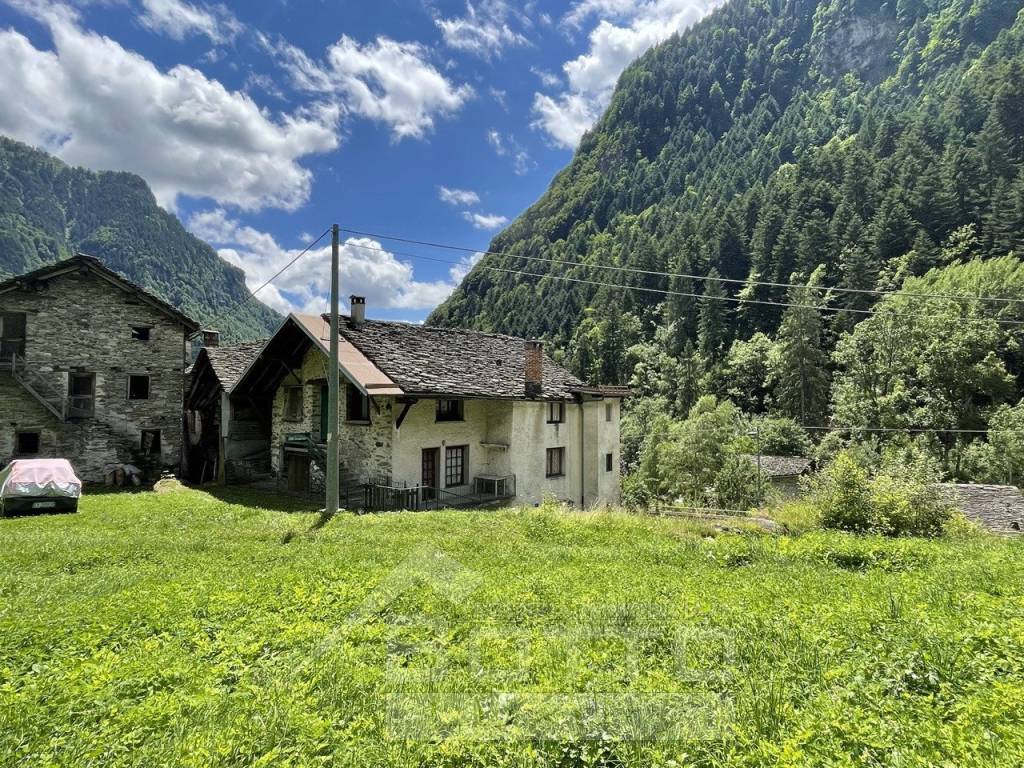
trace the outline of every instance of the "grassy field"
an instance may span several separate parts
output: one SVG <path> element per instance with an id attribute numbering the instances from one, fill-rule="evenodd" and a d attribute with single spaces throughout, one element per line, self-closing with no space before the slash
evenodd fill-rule
<path id="1" fill-rule="evenodd" d="M 79 766 L 163 765 L 548 766 L 1020 766 L 1024 755 L 1024 542 L 975 537 L 939 541 L 887 540 L 814 532 L 801 536 L 713 535 L 689 522 L 608 514 L 576 514 L 553 510 L 418 513 L 338 518 L 311 534 L 314 518 L 253 497 L 183 492 L 88 496 L 77 515 L 0 520 L 0 765 Z"/>

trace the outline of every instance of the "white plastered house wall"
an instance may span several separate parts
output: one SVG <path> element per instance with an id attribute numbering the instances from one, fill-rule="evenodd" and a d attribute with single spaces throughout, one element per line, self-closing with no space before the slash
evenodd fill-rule
<path id="1" fill-rule="evenodd" d="M 564 401 L 564 422 L 549 423 L 549 400 L 459 398 L 463 404 L 463 420 L 454 421 L 437 420 L 437 403 L 444 395 L 409 397 L 350 344 L 339 355 L 343 387 L 339 405 L 340 463 L 364 482 L 389 476 L 395 484 L 413 487 L 423 483 L 423 450 L 437 449 L 437 486 L 454 493 L 472 492 L 474 479 L 481 476 L 514 476 L 517 502 L 535 505 L 550 497 L 581 506 L 617 505 L 620 501 L 619 438 L 620 398 L 587 391 Z M 316 316 L 292 316 L 316 343 L 304 355 L 300 366 L 280 384 L 273 399 L 272 438 L 274 470 L 280 472 L 284 435 L 294 432 L 320 433 L 320 389 L 326 380 L 326 323 Z M 347 422 L 344 388 L 350 382 L 371 397 L 370 424 Z M 446 448 L 465 445 L 465 484 L 448 487 L 445 481 Z M 303 408 L 301 420 L 288 422 L 283 419 L 285 387 L 302 386 Z M 564 448 L 563 472 L 557 476 L 547 476 L 547 456 L 550 448 Z"/>

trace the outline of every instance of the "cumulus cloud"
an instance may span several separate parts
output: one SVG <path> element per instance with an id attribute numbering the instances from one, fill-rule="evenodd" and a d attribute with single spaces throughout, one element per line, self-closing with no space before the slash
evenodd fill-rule
<path id="1" fill-rule="evenodd" d="M 463 211 L 463 218 L 473 224 L 474 228 L 481 230 L 495 230 L 501 228 L 509 222 L 508 218 L 504 216 L 495 214 L 484 214 L 477 212 Z"/>
<path id="2" fill-rule="evenodd" d="M 586 52 L 564 64 L 563 69 L 568 85 L 563 91 L 553 96 L 537 93 L 534 98 L 532 127 L 547 133 L 554 144 L 573 149 L 606 107 L 618 78 L 625 67 L 650 47 L 666 39 L 674 33 L 687 28 L 722 4 L 722 0 L 582 0 L 574 5 L 562 22 L 569 27 L 579 28 L 593 17 L 600 18 L 588 34 L 588 48 Z"/>
<path id="3" fill-rule="evenodd" d="M 73 13 L 65 7 L 32 5 L 33 15 L 49 27 L 54 50 L 37 49 L 28 38 L 11 29 L 0 31 L 0 132 L 50 150 L 68 162 L 93 168 L 132 171 L 146 178 L 161 204 L 172 209 L 179 194 L 208 198 L 248 210 L 271 206 L 294 210 L 309 198 L 312 174 L 299 163 L 302 158 L 337 147 L 338 109 L 327 106 L 301 109 L 291 114 L 271 115 L 244 94 L 231 91 L 194 68 L 179 65 L 164 72 L 140 55 L 127 50 L 110 38 L 80 29 Z"/>
<path id="4" fill-rule="evenodd" d="M 187 2 L 183 0 L 140 0 L 142 8 L 138 17 L 141 24 L 152 31 L 163 34 L 179 42 L 192 35 L 203 35 L 215 43 L 226 43 L 234 39 L 242 30 L 242 25 L 230 10 L 225 6 L 220 4 L 208 6 Z"/>
<path id="5" fill-rule="evenodd" d="M 437 18 L 435 22 L 440 30 L 443 38 L 448 47 L 475 55 L 486 60 L 500 56 L 505 47 L 529 45 L 529 40 L 525 35 L 513 29 L 510 24 L 510 17 L 514 16 L 522 23 L 523 17 L 515 12 L 505 0 L 485 0 L 477 6 L 467 1 L 465 16 L 451 18 Z"/>
<path id="6" fill-rule="evenodd" d="M 477 205 L 480 201 L 479 195 L 471 190 L 456 189 L 440 186 L 438 189 L 440 200 L 451 205 L 458 206 L 470 206 Z"/>
<path id="7" fill-rule="evenodd" d="M 347 36 L 343 36 L 328 48 L 324 61 L 316 61 L 295 46 L 283 41 L 273 42 L 264 37 L 263 41 L 281 60 L 293 83 L 298 89 L 317 94 L 330 94 L 347 113 L 388 124 L 395 139 L 422 138 L 433 129 L 435 117 L 455 114 L 475 93 L 468 84 L 457 85 L 447 79 L 429 60 L 430 51 L 418 43 L 397 41 L 381 36 L 371 43 L 361 44 Z"/>
<path id="8" fill-rule="evenodd" d="M 476 262 L 478 256 L 461 260 L 450 268 L 447 280 L 417 281 L 412 264 L 400 260 L 374 239 L 353 237 L 342 242 L 340 252 L 340 278 L 344 293 L 366 296 L 371 316 L 375 309 L 431 309 L 445 300 Z M 303 248 L 285 248 L 271 235 L 240 223 L 221 208 L 192 215 L 188 222 L 189 229 L 197 236 L 216 246 L 221 257 L 243 270 L 250 290 L 259 287 L 298 255 Z M 318 313 L 327 311 L 330 286 L 330 249 L 328 245 L 312 249 L 258 294 L 258 298 L 282 313 L 296 311 Z"/>

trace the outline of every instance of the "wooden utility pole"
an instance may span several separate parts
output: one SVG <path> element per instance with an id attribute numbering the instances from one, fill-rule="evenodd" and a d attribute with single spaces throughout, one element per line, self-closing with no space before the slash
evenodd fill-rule
<path id="1" fill-rule="evenodd" d="M 328 405 L 327 433 L 326 504 L 325 515 L 329 517 L 337 513 L 339 504 L 339 365 L 338 361 L 339 333 L 339 226 L 335 223 L 332 228 L 331 300 L 330 315 L 330 359 L 328 367 Z"/>

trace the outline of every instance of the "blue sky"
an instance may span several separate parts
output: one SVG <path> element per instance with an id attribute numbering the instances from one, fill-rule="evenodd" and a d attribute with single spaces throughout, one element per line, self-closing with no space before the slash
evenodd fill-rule
<path id="1" fill-rule="evenodd" d="M 377 0 L 373 2 L 290 0 L 224 4 L 195 0 L 0 0 L 0 132 L 53 152 L 67 161 L 95 169 L 132 170 L 148 180 L 161 204 L 177 213 L 186 226 L 246 272 L 251 288 L 263 282 L 334 221 L 354 229 L 479 248 L 542 194 L 553 175 L 566 165 L 581 134 L 600 114 L 623 67 L 648 47 L 699 19 L 721 0 L 586 0 L 516 3 L 499 0 Z M 469 269 L 473 256 L 345 235 L 341 291 L 367 295 L 370 316 L 422 320 Z M 259 296 L 280 311 L 323 309 L 328 282 L 327 249 L 318 247 Z M 412 258 L 409 253 L 460 263 L 455 264 Z"/>

